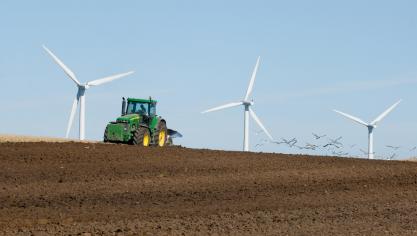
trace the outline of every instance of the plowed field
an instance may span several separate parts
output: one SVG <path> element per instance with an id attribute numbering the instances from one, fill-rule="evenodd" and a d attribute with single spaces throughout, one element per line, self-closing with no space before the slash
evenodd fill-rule
<path id="1" fill-rule="evenodd" d="M 288 155 L 196 150 L 177 147 L 163 148 L 144 148 L 133 146 L 90 143 L 0 143 L 0 235 L 204 235 L 208 234 L 263 235 L 417 235 L 417 162 L 373 161 L 355 159 Z"/>

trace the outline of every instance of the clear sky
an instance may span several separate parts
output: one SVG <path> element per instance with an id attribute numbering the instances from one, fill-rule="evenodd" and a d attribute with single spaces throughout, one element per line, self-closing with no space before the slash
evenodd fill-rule
<path id="1" fill-rule="evenodd" d="M 180 131 L 185 136 L 175 142 L 188 147 L 233 150 L 241 150 L 243 135 L 243 109 L 237 108 L 201 115 L 201 111 L 228 102 L 242 100 L 258 55 L 262 57 L 253 94 L 255 104 L 253 108 L 275 139 L 296 137 L 300 142 L 323 143 L 315 141 L 311 133 L 326 134 L 331 137 L 343 136 L 344 150 L 352 155 L 359 155 L 359 148 L 367 149 L 367 130 L 331 111 L 335 108 L 370 121 L 401 97 L 404 101 L 375 129 L 375 151 L 377 156 L 387 156 L 395 153 L 384 145 L 403 146 L 397 153 L 401 158 L 417 154 L 407 150 L 417 145 L 417 24 L 417 1 L 307 1 L 225 1 L 221 0 L 201 1 L 33 1 L 5 0 L 0 3 L 0 80 L 1 84 L 0 103 L 1 112 L 0 133 L 64 137 L 76 86 L 40 47 L 45 44 L 71 68 L 82 82 L 135 69 L 135 75 L 101 86 L 92 88 L 86 92 L 86 138 L 100 141 L 107 122 L 115 119 L 120 113 L 121 97 L 152 97 L 158 100 L 158 113 L 167 119 L 169 127 Z M 281 145 L 269 144 L 254 146 L 267 136 L 254 133 L 261 130 L 251 121 L 251 149 L 255 151 L 292 153 L 307 152 Z M 74 138 L 79 134 L 77 121 L 71 133 Z M 309 152 L 319 154 L 326 151 Z M 352 148 L 346 146 L 357 144 Z"/>

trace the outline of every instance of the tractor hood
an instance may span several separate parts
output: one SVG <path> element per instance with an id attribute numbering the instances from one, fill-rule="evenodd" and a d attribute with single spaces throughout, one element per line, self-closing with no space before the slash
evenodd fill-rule
<path id="1" fill-rule="evenodd" d="M 129 122 L 134 120 L 138 120 L 140 118 L 139 114 L 128 114 L 123 116 L 122 116 L 116 119 L 118 120 L 115 121 L 120 122 Z"/>

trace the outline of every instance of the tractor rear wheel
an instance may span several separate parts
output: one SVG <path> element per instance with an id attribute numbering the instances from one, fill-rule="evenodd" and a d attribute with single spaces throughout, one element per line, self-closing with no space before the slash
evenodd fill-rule
<path id="1" fill-rule="evenodd" d="M 133 139 L 133 143 L 134 145 L 138 145 L 145 146 L 146 147 L 150 145 L 151 138 L 150 135 L 148 128 L 144 127 L 140 127 L 134 132 Z"/>
<path id="2" fill-rule="evenodd" d="M 158 126 L 153 138 L 156 145 L 160 147 L 166 146 L 167 140 L 167 130 L 166 123 L 164 122 L 160 122 L 158 125 Z"/>

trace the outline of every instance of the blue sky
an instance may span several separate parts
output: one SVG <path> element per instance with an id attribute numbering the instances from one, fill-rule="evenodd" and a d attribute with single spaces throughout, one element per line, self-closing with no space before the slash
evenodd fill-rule
<path id="1" fill-rule="evenodd" d="M 0 19 L 1 41 L 0 47 L 1 113 L 0 133 L 64 137 L 72 100 L 77 92 L 74 85 L 42 49 L 42 44 L 46 45 L 64 61 L 83 82 L 120 72 L 135 70 L 135 75 L 86 91 L 86 135 L 88 139 L 100 140 L 107 122 L 116 118 L 120 111 L 121 97 L 153 97 L 159 101 L 157 112 L 168 119 L 168 126 L 182 132 L 185 136 L 176 143 L 189 147 L 234 150 L 242 150 L 243 110 L 238 108 L 201 115 L 200 111 L 231 101 L 242 100 L 257 56 L 262 56 L 253 95 L 255 103 L 253 108 L 275 139 L 297 137 L 300 142 L 314 142 L 311 132 L 326 134 L 331 137 L 343 136 L 343 142 L 357 147 L 344 150 L 356 156 L 360 153 L 358 148 L 367 149 L 367 130 L 335 114 L 332 109 L 336 108 L 369 121 L 401 97 L 404 102 L 378 126 L 375 132 L 375 155 L 386 156 L 394 153 L 384 145 L 396 145 L 404 147 L 397 155 L 404 157 L 417 154 L 406 150 L 416 145 L 417 119 L 417 43 L 417 1 L 182 1 L 70 1 L 64 3 L 56 1 L 6 1 L 0 3 Z M 260 129 L 251 121 L 251 149 L 256 151 L 296 153 L 300 150 L 270 144 L 254 148 L 266 136 L 253 134 Z M 76 138 L 78 130 L 76 122 L 70 135 Z M 318 154 L 326 152 L 317 151 L 310 153 Z"/>

